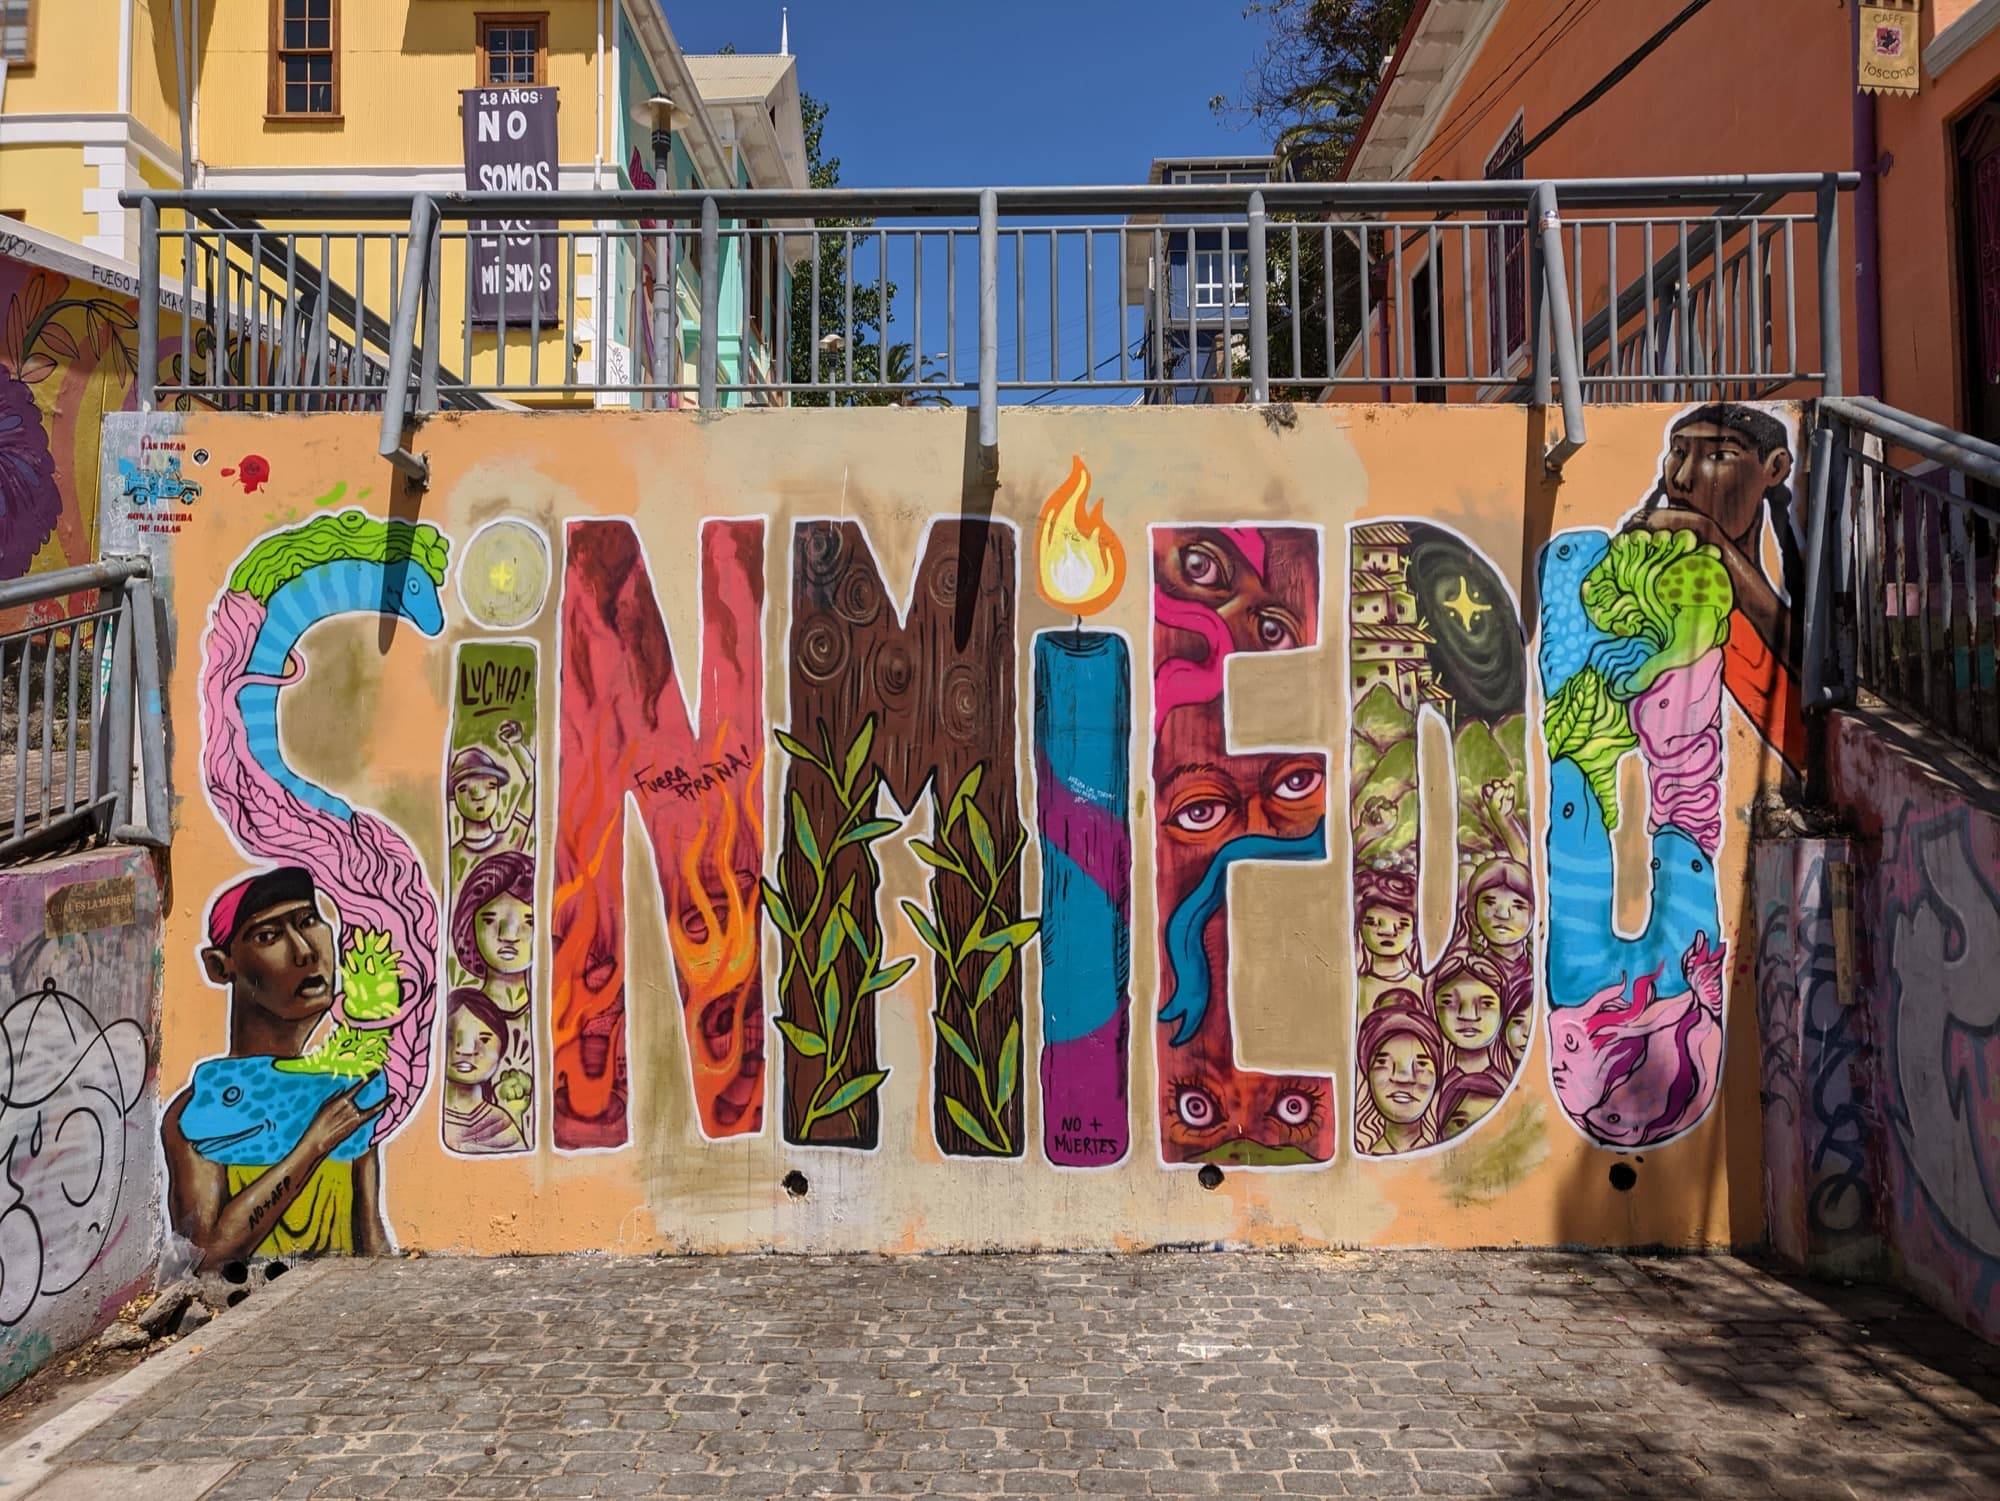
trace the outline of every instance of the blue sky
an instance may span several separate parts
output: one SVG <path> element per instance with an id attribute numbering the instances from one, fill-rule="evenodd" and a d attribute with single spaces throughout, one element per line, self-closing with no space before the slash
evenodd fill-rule
<path id="1" fill-rule="evenodd" d="M 856 187 L 1140 183 L 1153 156 L 1257 152 L 1268 148 L 1258 134 L 1213 117 L 1207 102 L 1216 93 L 1234 94 L 1263 34 L 1262 22 L 1244 20 L 1240 0 L 790 0 L 790 34 L 803 88 L 829 104 L 827 148 L 842 159 L 842 185 Z M 776 0 L 662 0 L 683 50 L 708 53 L 732 42 L 743 52 L 776 51 L 781 6 Z"/>

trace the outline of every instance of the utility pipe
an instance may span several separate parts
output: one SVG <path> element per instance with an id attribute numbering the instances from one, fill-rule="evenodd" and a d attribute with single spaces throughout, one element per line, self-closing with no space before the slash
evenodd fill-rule
<path id="1" fill-rule="evenodd" d="M 1857 85 L 1854 90 L 1851 113 L 1853 166 L 1860 179 L 1854 195 L 1854 211 L 1857 360 L 1857 395 L 1879 398 L 1883 393 L 1881 337 L 1881 292 L 1879 258 L 1879 156 L 1876 97 L 1858 88 L 1861 35 L 1860 4 L 1849 3 Z"/>

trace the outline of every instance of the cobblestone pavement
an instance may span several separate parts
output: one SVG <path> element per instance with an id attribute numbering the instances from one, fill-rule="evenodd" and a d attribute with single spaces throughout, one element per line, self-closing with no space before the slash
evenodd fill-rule
<path id="1" fill-rule="evenodd" d="M 1070 1495 L 1993 1496 L 2000 1493 L 2000 1353 L 1893 1294 L 1784 1280 L 1740 1260 L 1531 1253 L 1175 1254 L 1128 1256 L 426 1260 L 336 1266 L 239 1337 L 194 1360 L 58 1456 L 54 1489 L 135 1495 L 79 1466 L 205 1464 L 236 1462 L 208 1501 L 295 1497 Z"/>

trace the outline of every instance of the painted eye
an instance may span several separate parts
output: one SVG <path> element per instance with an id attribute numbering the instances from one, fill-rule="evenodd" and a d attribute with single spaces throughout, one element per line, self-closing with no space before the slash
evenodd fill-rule
<path id="1" fill-rule="evenodd" d="M 1258 615 L 1256 623 L 1256 632 L 1260 648 L 1266 650 L 1279 650 L 1290 649 L 1299 645 L 1296 636 L 1290 625 L 1281 615 L 1269 612 Z"/>
<path id="2" fill-rule="evenodd" d="M 1563 817 L 1566 819 L 1572 818 L 1575 813 L 1575 804 L 1572 802 L 1566 802 L 1563 807 Z"/>
<path id="3" fill-rule="evenodd" d="M 1311 1120 L 1313 1101 L 1304 1091 L 1292 1090 L 1281 1094 L 1274 1103 L 1271 1113 L 1282 1123 L 1289 1126 L 1302 1126 Z"/>
<path id="4" fill-rule="evenodd" d="M 224 1105 L 232 1107 L 240 1103 L 243 1097 L 243 1090 L 238 1086 L 231 1085 L 224 1090 L 221 1098 Z"/>
<path id="5" fill-rule="evenodd" d="M 1203 587 L 1215 586 L 1224 582 L 1221 560 L 1208 547 L 1200 545 L 1190 545 L 1182 549 L 1181 562 L 1184 575 L 1191 584 Z"/>
<path id="6" fill-rule="evenodd" d="M 1209 832 L 1221 825 L 1230 812 L 1230 804 L 1220 799 L 1204 799 L 1189 804 L 1175 811 L 1168 820 L 1177 827 L 1189 832 L 1198 833 Z"/>
<path id="7" fill-rule="evenodd" d="M 1318 793 L 1324 782 L 1324 774 L 1316 768 L 1307 767 L 1294 770 L 1278 781 L 1274 789 L 1275 796 L 1284 801 L 1302 801 Z"/>
<path id="8" fill-rule="evenodd" d="M 1198 1087 L 1184 1086 L 1177 1091 L 1175 1105 L 1176 1111 L 1182 1124 L 1193 1130 L 1206 1130 L 1216 1126 L 1220 1115 L 1220 1106 L 1212 1094 Z"/>

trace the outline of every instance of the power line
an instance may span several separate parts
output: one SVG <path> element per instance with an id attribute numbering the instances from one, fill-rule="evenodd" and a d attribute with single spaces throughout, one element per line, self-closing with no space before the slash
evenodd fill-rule
<path id="1" fill-rule="evenodd" d="M 1428 151 L 1447 152 L 1463 143 L 1473 127 L 1506 97 L 1506 92 L 1595 9 L 1600 0 L 1566 0 L 1563 8 L 1537 37 L 1524 45 L 1492 80 L 1476 94 L 1467 107 L 1468 111 L 1449 134 L 1428 144 Z"/>
<path id="2" fill-rule="evenodd" d="M 1545 143 L 1567 124 L 1603 97 L 1685 24 L 1709 4 L 1711 0 L 1691 0 L 1676 16 L 1637 48 L 1518 150 L 1500 170 L 1516 161 L 1524 162 L 1530 153 Z"/>

